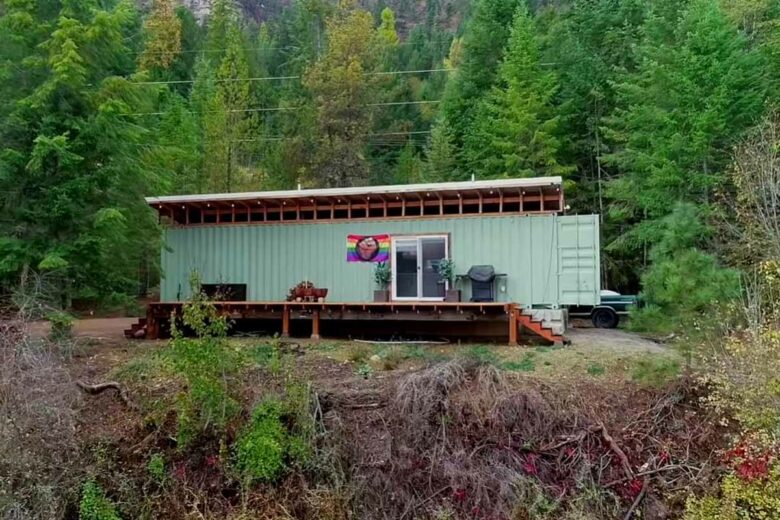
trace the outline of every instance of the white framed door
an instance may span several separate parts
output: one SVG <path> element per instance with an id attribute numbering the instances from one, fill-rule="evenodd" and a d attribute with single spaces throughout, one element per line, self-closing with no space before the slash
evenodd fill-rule
<path id="1" fill-rule="evenodd" d="M 411 301 L 440 301 L 444 299 L 447 283 L 441 283 L 437 268 L 440 261 L 448 257 L 448 237 L 444 235 L 426 235 L 422 236 L 407 236 L 393 237 L 391 242 L 392 294 L 392 300 Z"/>

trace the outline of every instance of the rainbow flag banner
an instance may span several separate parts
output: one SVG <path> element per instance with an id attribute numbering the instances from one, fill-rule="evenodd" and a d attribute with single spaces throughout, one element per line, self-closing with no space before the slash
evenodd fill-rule
<path id="1" fill-rule="evenodd" d="M 388 262 L 390 255 L 390 235 L 386 234 L 378 235 L 355 235 L 349 234 L 347 237 L 347 262 Z"/>

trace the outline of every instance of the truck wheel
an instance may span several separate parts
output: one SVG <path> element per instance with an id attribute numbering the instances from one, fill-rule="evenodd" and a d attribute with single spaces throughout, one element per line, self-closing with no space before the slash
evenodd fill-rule
<path id="1" fill-rule="evenodd" d="M 599 328 L 616 328 L 619 322 L 619 317 L 614 310 L 607 308 L 600 308 L 594 310 L 591 317 L 594 327 Z"/>

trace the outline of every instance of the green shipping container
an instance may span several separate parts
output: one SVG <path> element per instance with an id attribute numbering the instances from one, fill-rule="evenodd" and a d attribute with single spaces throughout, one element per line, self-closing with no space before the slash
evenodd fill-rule
<path id="1" fill-rule="evenodd" d="M 432 263 L 428 258 L 447 256 L 454 260 L 457 274 L 465 274 L 472 265 L 493 265 L 500 275 L 494 284 L 495 300 L 519 303 L 524 306 L 557 308 L 563 305 L 596 305 L 599 301 L 600 280 L 598 216 L 582 216 L 502 214 L 490 216 L 473 215 L 427 218 L 346 220 L 322 222 L 275 222 L 168 227 L 165 232 L 162 262 L 161 301 L 182 301 L 189 297 L 188 278 L 193 270 L 198 271 L 204 284 L 246 284 L 247 301 L 280 301 L 285 299 L 290 288 L 304 279 L 329 290 L 327 301 L 359 302 L 373 301 L 373 264 L 347 262 L 346 236 L 389 234 L 394 242 L 390 262 L 395 268 L 394 292 L 397 300 L 401 291 L 408 296 L 416 276 L 420 276 L 418 299 L 439 297 L 431 281 Z M 419 275 L 412 270 L 403 272 L 404 261 L 417 254 Z M 462 278 L 456 287 L 463 290 L 463 301 L 470 299 L 470 283 Z"/>

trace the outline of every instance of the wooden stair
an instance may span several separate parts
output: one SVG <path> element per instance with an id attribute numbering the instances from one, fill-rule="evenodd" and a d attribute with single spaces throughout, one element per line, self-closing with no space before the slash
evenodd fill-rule
<path id="1" fill-rule="evenodd" d="M 137 322 L 132 324 L 130 329 L 124 329 L 124 334 L 127 339 L 144 339 L 146 336 L 146 332 L 147 318 L 143 317 L 139 318 Z"/>
<path id="2" fill-rule="evenodd" d="M 554 333 L 551 327 L 544 327 L 541 320 L 535 320 L 530 316 L 523 313 L 523 309 L 517 305 L 514 310 L 516 316 L 518 328 L 518 332 L 520 332 L 524 329 L 547 341 L 557 345 L 562 345 L 568 343 L 564 336 Z"/>

